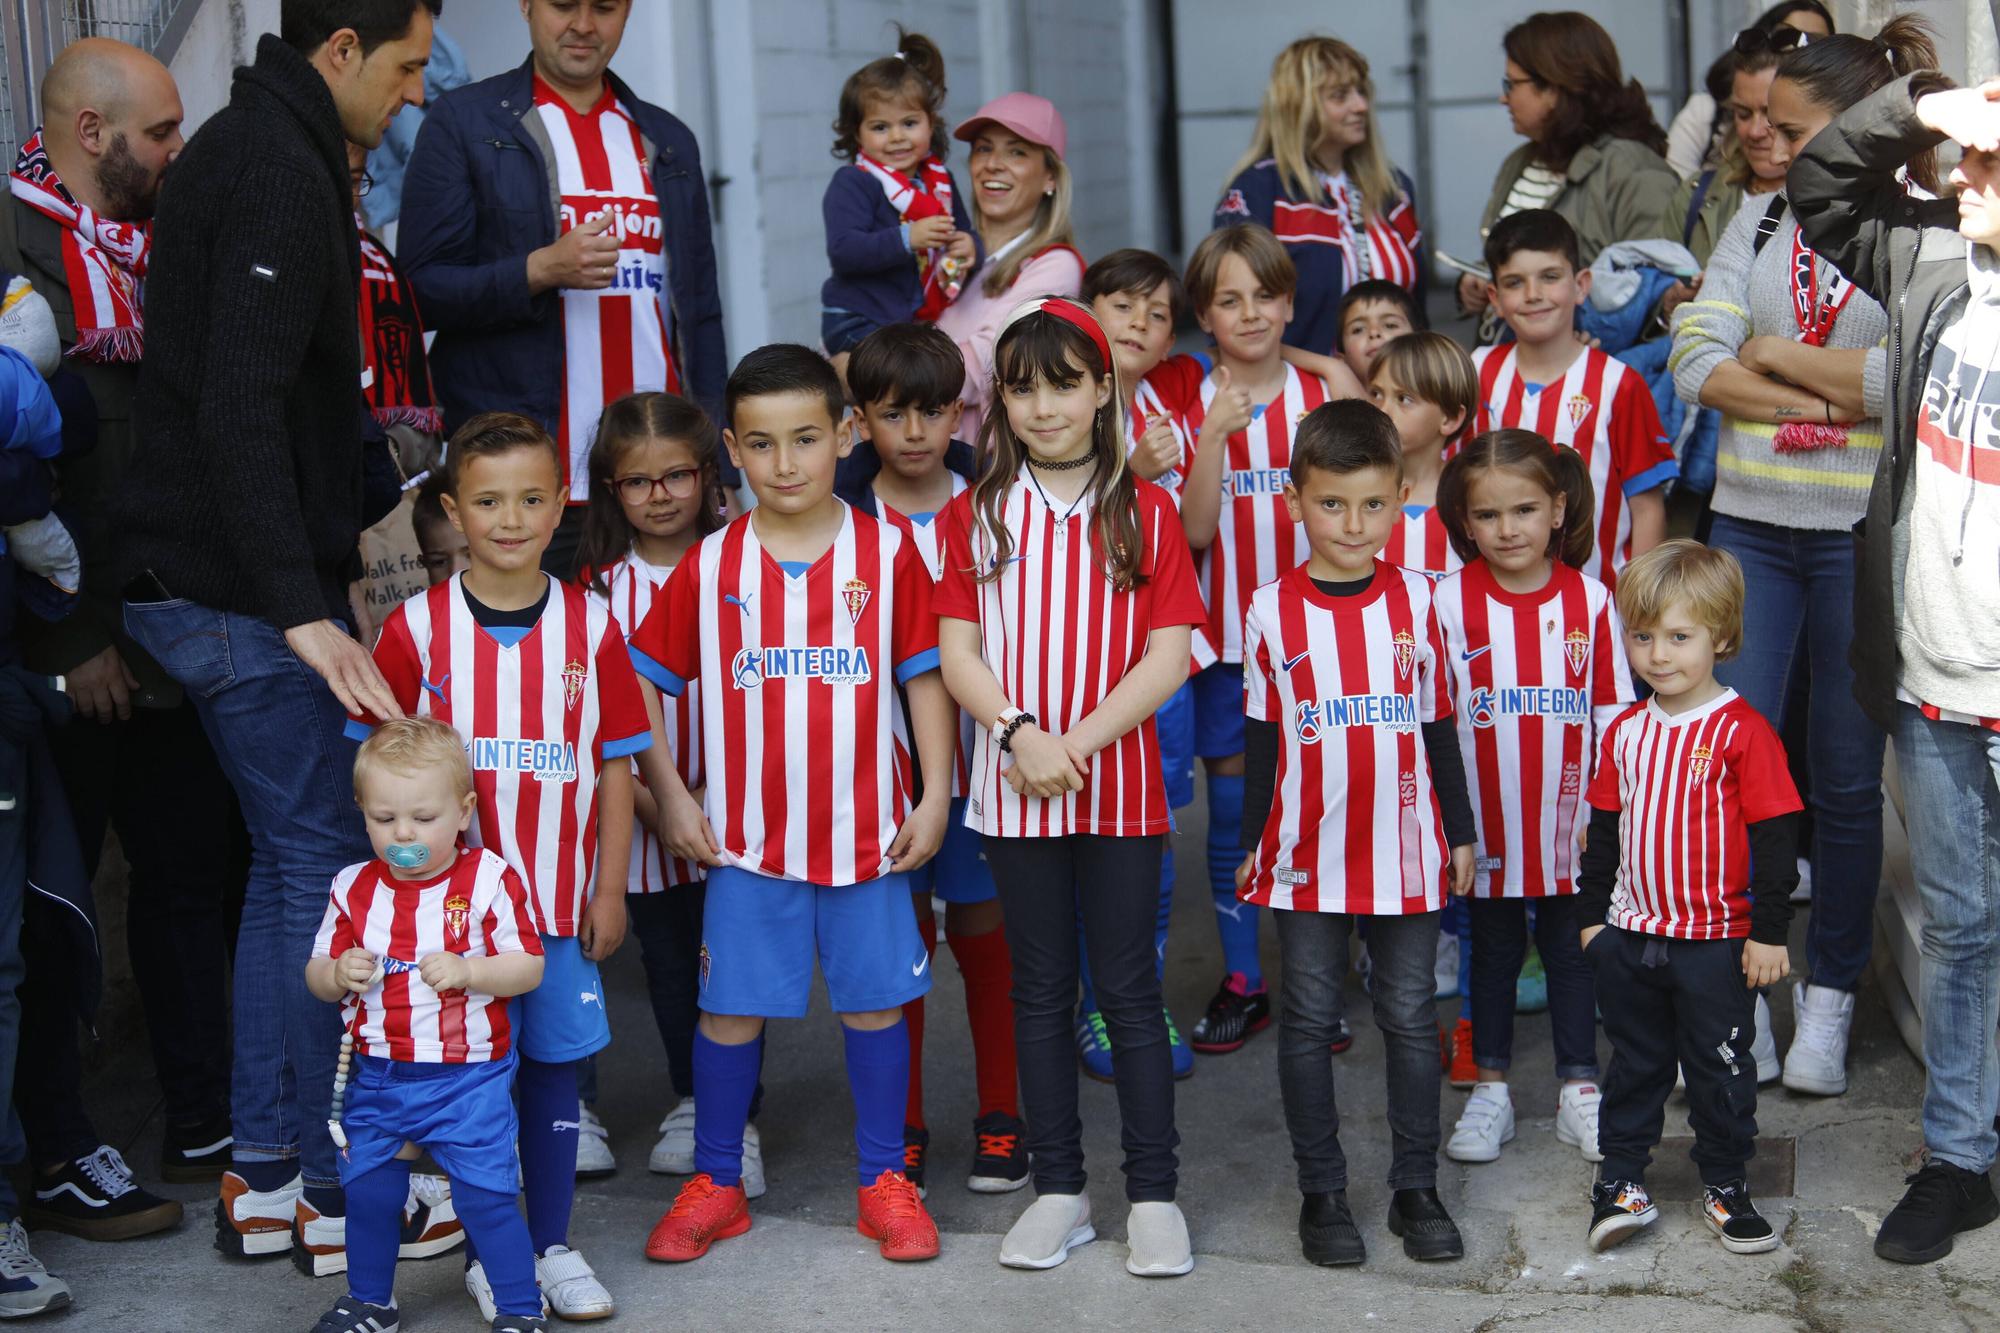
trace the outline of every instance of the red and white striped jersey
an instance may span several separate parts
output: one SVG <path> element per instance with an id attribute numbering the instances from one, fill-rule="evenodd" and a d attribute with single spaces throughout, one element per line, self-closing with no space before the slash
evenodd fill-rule
<path id="1" fill-rule="evenodd" d="M 1678 467 L 1648 388 L 1638 373 L 1597 348 L 1584 348 L 1558 382 L 1532 388 L 1516 371 L 1516 343 L 1477 349 L 1471 355 L 1479 375 L 1480 393 L 1475 432 L 1512 427 L 1535 431 L 1552 443 L 1575 448 L 1589 469 L 1597 504 L 1595 550 L 1584 572 L 1614 589 L 1616 573 L 1630 558 L 1631 527 L 1628 498 L 1658 487 L 1678 476 Z"/>
<path id="2" fill-rule="evenodd" d="M 1291 519 L 1284 497 L 1295 430 L 1304 416 L 1332 396 L 1323 381 L 1286 365 L 1283 392 L 1260 410 L 1246 429 L 1228 437 L 1222 484 L 1223 497 L 1215 538 L 1197 559 L 1201 585 L 1208 612 L 1208 634 L 1224 663 L 1243 661 L 1243 622 L 1253 591 L 1302 563 L 1311 552 L 1303 527 Z M 1215 391 L 1212 375 L 1203 379 L 1199 396 L 1186 415 L 1189 439 L 1196 439 Z"/>
<path id="3" fill-rule="evenodd" d="M 1131 589 L 1117 590 L 1103 572 L 1088 491 L 1069 509 L 1052 509 L 1024 468 L 1005 498 L 1000 519 L 1015 544 L 997 580 L 976 583 L 974 573 L 994 568 L 992 544 L 975 520 L 970 494 L 957 498 L 944 517 L 945 562 L 936 597 L 937 614 L 979 625 L 983 657 L 1011 704 L 1035 715 L 1041 728 L 1059 736 L 1081 723 L 1144 657 L 1153 630 L 1200 623 L 1205 615 L 1178 514 L 1163 489 L 1135 478 L 1135 502 L 1141 546 L 1141 580 Z M 1170 828 L 1155 719 L 1151 716 L 1092 757 L 1083 787 L 1056 800 L 1014 794 L 1002 776 L 1004 756 L 987 731 L 976 736 L 965 824 L 979 832 L 1002 836 L 1155 835 Z"/>
<path id="4" fill-rule="evenodd" d="M 1331 596 L 1317 589 L 1303 564 L 1256 590 L 1246 619 L 1244 673 L 1247 717 L 1280 724 L 1283 739 L 1270 815 L 1254 853 L 1253 871 L 1240 896 L 1250 903 L 1289 910 L 1398 916 L 1440 910 L 1447 887 L 1444 833 L 1420 726 L 1453 714 L 1429 578 L 1379 561 L 1370 588 L 1350 596 Z"/>
<path id="5" fill-rule="evenodd" d="M 353 947 L 368 951 L 385 970 L 381 980 L 364 992 L 347 994 L 340 1004 L 343 1024 L 355 1023 L 355 1051 L 365 1055 L 416 1063 L 473 1064 L 505 1058 L 512 1038 L 507 999 L 470 991 L 436 991 L 423 980 L 417 967 L 426 956 L 446 952 L 472 957 L 544 953 L 522 884 L 512 869 L 492 851 L 462 847 L 450 871 L 424 881 L 399 881 L 380 859 L 349 866 L 336 875 L 312 952 L 315 958 L 337 958 Z"/>
<path id="6" fill-rule="evenodd" d="M 1587 792 L 1591 807 L 1621 812 L 1619 869 L 1608 922 L 1629 931 L 1686 939 L 1746 938 L 1751 927 L 1749 824 L 1802 810 L 1782 744 L 1770 725 L 1732 690 L 1726 688 L 1717 698 L 1688 712 L 1669 716 L 1654 699 L 1627 709 L 1604 735 L 1597 771 Z"/>
<path id="7" fill-rule="evenodd" d="M 941 534 L 943 510 L 916 518 L 903 514 L 878 498 L 876 502 L 880 518 L 903 531 L 916 547 L 934 583 L 940 578 L 942 561 Z M 969 765 L 977 728 L 969 712 L 958 709 L 958 733 L 950 795 L 956 799 L 967 794 L 969 787 Z M 955 472 L 948 472 L 953 499 L 968 489 L 965 479 Z"/>
<path id="8" fill-rule="evenodd" d="M 580 115 L 538 76 L 534 80 L 534 108 L 549 139 L 560 196 L 558 236 L 608 212 L 621 246 L 612 283 L 603 289 L 563 289 L 562 295 L 565 383 L 556 435 L 567 464 L 564 479 L 570 504 L 586 503 L 590 482 L 586 460 L 604 406 L 637 390 L 680 391 L 666 320 L 663 224 L 641 130 L 618 102 L 608 81 L 598 103 Z"/>
<path id="9" fill-rule="evenodd" d="M 552 584 L 538 623 L 519 642 L 506 646 L 475 622 L 458 575 L 397 606 L 384 625 L 373 655 L 398 703 L 409 714 L 437 717 L 453 726 L 467 743 L 478 807 L 467 842 L 497 851 L 527 885 L 538 931 L 548 936 L 574 936 L 594 889 L 598 819 L 597 786 L 602 764 L 629 757 L 651 744 L 650 724 L 622 635 L 607 610 L 574 585 Z M 365 736 L 367 723 L 353 718 L 349 728 Z"/>
<path id="10" fill-rule="evenodd" d="M 604 572 L 609 595 L 604 600 L 621 633 L 628 636 L 641 624 L 672 570 L 648 564 L 634 552 Z M 628 893 L 645 894 L 704 880 L 705 867 L 668 854 L 650 823 L 634 818 Z M 698 685 L 691 684 L 679 697 L 661 696 L 661 707 L 664 737 L 676 769 L 690 791 L 699 790 L 703 783 Z M 646 785 L 636 762 L 632 772 L 636 786 Z M 581 582 L 589 584 L 588 571 Z"/>
<path id="11" fill-rule="evenodd" d="M 1437 578 L 1461 568 L 1464 563 L 1450 543 L 1446 527 L 1436 506 L 1404 505 L 1402 518 L 1391 532 L 1380 558 L 1392 564 Z"/>
<path id="12" fill-rule="evenodd" d="M 1201 387 L 1208 370 L 1206 359 L 1186 354 L 1169 355 L 1143 377 L 1134 390 L 1127 425 L 1127 451 L 1134 450 L 1152 418 L 1165 417 L 1180 447 L 1180 462 L 1153 480 L 1179 504 L 1180 489 L 1193 455 L 1195 436 L 1186 423 L 1190 409 L 1199 407 Z"/>
<path id="13" fill-rule="evenodd" d="M 1435 602 L 1456 704 L 1456 722 L 1478 834 L 1474 897 L 1535 897 L 1573 893 L 1584 794 L 1596 756 L 1596 737 L 1635 696 L 1616 607 L 1604 585 L 1559 562 L 1546 586 L 1532 593 L 1515 594 L 1500 586 L 1483 560 L 1477 560 L 1436 587 Z"/>
<path id="14" fill-rule="evenodd" d="M 1287 245 L 1310 243 L 1332 246 L 1342 254 L 1343 291 L 1366 279 L 1384 279 L 1414 291 L 1421 277 L 1418 260 L 1423 244 L 1417 213 L 1408 198 L 1399 194 L 1388 210 L 1373 218 L 1366 217 L 1361 196 L 1344 172 L 1334 175 L 1319 174 L 1320 194 L 1311 202 L 1294 202 L 1279 196 L 1273 203 L 1272 232 Z"/>
<path id="15" fill-rule="evenodd" d="M 915 546 L 896 527 L 844 506 L 842 526 L 831 546 L 800 575 L 790 574 L 758 543 L 754 510 L 704 539 L 684 557 L 630 642 L 634 666 L 669 695 L 699 681 L 706 786 L 703 804 L 726 863 L 762 875 L 836 887 L 887 874 L 889 849 L 910 807 L 912 780 L 909 731 L 892 686 L 937 668 L 936 623 L 931 610 L 931 582 Z"/>

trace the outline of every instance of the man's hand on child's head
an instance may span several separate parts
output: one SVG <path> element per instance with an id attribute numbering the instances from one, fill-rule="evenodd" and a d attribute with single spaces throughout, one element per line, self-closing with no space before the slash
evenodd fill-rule
<path id="1" fill-rule="evenodd" d="M 577 933 L 583 957 L 593 962 L 601 962 L 611 956 L 621 945 L 629 927 L 625 893 L 614 891 L 596 893 L 586 908 Z"/>
<path id="2" fill-rule="evenodd" d="M 1475 848 L 1471 843 L 1450 848 L 1451 893 L 1457 897 L 1464 897 L 1471 892 L 1475 877 Z"/>
<path id="3" fill-rule="evenodd" d="M 1790 973 L 1789 956 L 1787 946 L 1762 944 L 1752 940 L 1746 940 L 1742 960 L 1742 967 L 1748 988 L 1756 989 L 1773 985 L 1783 980 Z"/>
<path id="4" fill-rule="evenodd" d="M 374 981 L 378 964 L 374 956 L 364 949 L 352 948 L 343 953 L 335 962 L 335 979 L 343 988 L 355 993 L 362 993 L 369 989 Z"/>
<path id="5" fill-rule="evenodd" d="M 892 873 L 908 873 L 920 868 L 934 857 L 940 848 L 949 822 L 948 802 L 926 796 L 906 817 L 888 851 Z"/>
<path id="6" fill-rule="evenodd" d="M 469 988 L 471 980 L 471 965 L 464 956 L 447 952 L 436 952 L 419 959 L 419 974 L 424 983 L 437 992 L 462 991 Z"/>

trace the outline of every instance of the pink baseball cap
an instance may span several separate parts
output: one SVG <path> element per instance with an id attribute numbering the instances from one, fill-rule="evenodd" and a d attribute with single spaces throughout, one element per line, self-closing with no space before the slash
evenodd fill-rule
<path id="1" fill-rule="evenodd" d="M 1011 92 L 990 101 L 957 127 L 953 137 L 969 143 L 985 124 L 996 124 L 1023 139 L 1050 148 L 1060 160 L 1065 157 L 1067 138 L 1065 122 L 1053 103 L 1042 97 L 1027 92 Z"/>

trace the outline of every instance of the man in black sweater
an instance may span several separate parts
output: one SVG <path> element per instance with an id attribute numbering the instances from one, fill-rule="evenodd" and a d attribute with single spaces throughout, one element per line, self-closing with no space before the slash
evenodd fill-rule
<path id="1" fill-rule="evenodd" d="M 152 237 L 134 453 L 116 506 L 127 630 L 189 693 L 241 802 L 254 847 L 236 956 L 232 1167 L 221 1183 L 217 1248 L 243 1255 L 284 1252 L 316 1276 L 345 1268 L 344 1200 L 326 1123 L 339 1031 L 302 981 L 333 875 L 370 852 L 350 788 L 354 746 L 341 735 L 347 711 L 401 715 L 368 654 L 351 636 L 345 597 L 364 520 L 357 235 L 352 216 L 346 142 L 372 147 L 404 104 L 419 105 L 438 0 L 283 0 L 280 35 L 260 38 L 255 63 L 237 71 L 230 101 L 188 144 L 160 193 Z"/>

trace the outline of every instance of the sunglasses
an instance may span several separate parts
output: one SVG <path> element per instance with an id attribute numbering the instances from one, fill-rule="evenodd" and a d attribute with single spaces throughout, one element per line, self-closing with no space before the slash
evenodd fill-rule
<path id="1" fill-rule="evenodd" d="M 1767 53 L 1783 54 L 1804 46 L 1811 40 L 1811 35 L 1788 24 L 1778 24 L 1769 28 L 1753 27 L 1742 30 L 1737 34 L 1733 44 L 1734 53 L 1749 56 Z"/>

